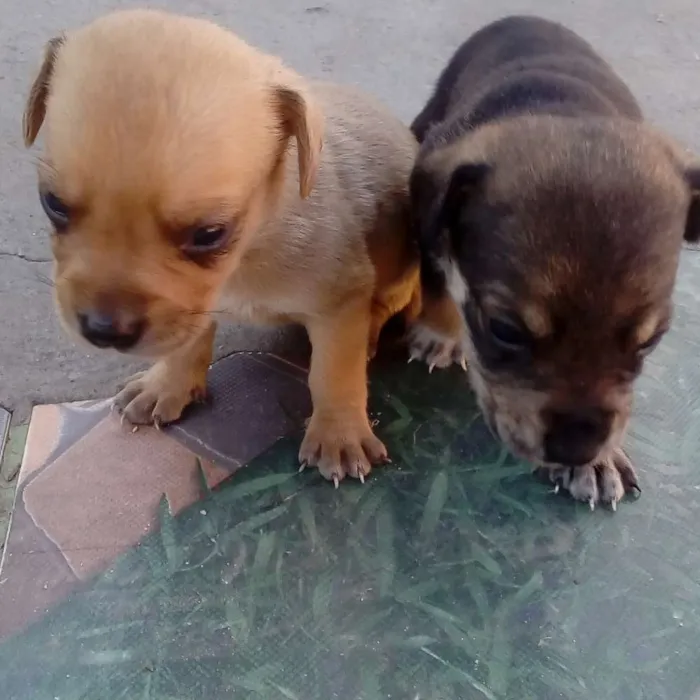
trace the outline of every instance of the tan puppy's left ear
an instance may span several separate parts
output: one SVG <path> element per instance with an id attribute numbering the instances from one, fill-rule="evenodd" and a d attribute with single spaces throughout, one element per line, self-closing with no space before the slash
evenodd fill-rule
<path id="1" fill-rule="evenodd" d="M 28 149 L 34 142 L 44 121 L 51 80 L 58 51 L 65 40 L 65 36 L 61 35 L 48 41 L 45 47 L 43 61 L 31 87 L 23 116 L 23 136 L 25 145 Z"/>
<path id="2" fill-rule="evenodd" d="M 300 192 L 300 196 L 304 199 L 309 196 L 314 186 L 317 173 L 319 167 L 323 141 L 324 120 L 320 109 L 306 96 L 300 91 L 291 87 L 277 86 L 275 90 L 275 97 L 278 104 L 284 127 L 288 137 L 294 136 L 297 142 Z"/>

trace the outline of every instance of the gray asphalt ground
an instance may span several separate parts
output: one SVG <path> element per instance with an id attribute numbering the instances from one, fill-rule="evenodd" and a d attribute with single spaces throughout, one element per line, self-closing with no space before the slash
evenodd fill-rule
<path id="1" fill-rule="evenodd" d="M 279 55 L 303 74 L 356 84 L 384 99 L 407 122 L 421 108 L 437 75 L 455 48 L 470 34 L 493 19 L 512 13 L 537 14 L 564 22 L 592 42 L 628 82 L 645 107 L 651 120 L 661 125 L 700 155 L 700 2 L 694 0 L 260 0 L 177 0 L 150 4 L 179 12 L 209 17 L 237 31 L 250 42 Z M 116 355 L 85 352 L 63 334 L 54 315 L 50 286 L 40 280 L 51 273 L 46 225 L 36 195 L 32 153 L 23 151 L 20 125 L 25 96 L 45 41 L 63 29 L 74 27 L 110 10 L 135 4 L 105 0 L 3 0 L 0 28 L 0 404 L 15 413 L 15 422 L 27 419 L 31 404 L 110 395 L 133 367 Z M 279 341 L 277 333 L 230 327 L 221 332 L 218 353 L 269 346 Z"/>

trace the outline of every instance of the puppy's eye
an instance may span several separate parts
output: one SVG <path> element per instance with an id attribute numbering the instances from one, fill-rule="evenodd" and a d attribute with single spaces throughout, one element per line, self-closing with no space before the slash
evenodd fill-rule
<path id="1" fill-rule="evenodd" d="M 228 227 L 224 225 L 217 224 L 193 228 L 189 234 L 188 239 L 183 248 L 186 253 L 194 255 L 211 253 L 219 251 L 227 239 Z"/>
<path id="2" fill-rule="evenodd" d="M 491 318 L 488 322 L 488 329 L 494 341 L 503 348 L 509 350 L 514 351 L 521 350 L 529 346 L 530 339 L 528 334 L 523 328 L 512 321 L 500 318 Z"/>
<path id="3" fill-rule="evenodd" d="M 49 219 L 56 229 L 60 231 L 64 229 L 68 226 L 70 218 L 70 209 L 59 197 L 52 192 L 47 190 L 42 190 L 40 193 L 40 201 L 43 209 Z"/>
<path id="4" fill-rule="evenodd" d="M 650 353 L 660 342 L 666 333 L 666 329 L 658 331 L 648 340 L 638 346 L 637 350 L 640 355 L 646 355 Z"/>

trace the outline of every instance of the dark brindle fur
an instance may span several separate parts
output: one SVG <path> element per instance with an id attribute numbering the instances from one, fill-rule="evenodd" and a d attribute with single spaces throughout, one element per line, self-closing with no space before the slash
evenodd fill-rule
<path id="1" fill-rule="evenodd" d="M 575 497 L 592 503 L 607 502 L 614 507 L 627 490 L 638 488 L 635 470 L 620 448 L 632 405 L 632 387 L 645 358 L 667 331 L 671 318 L 671 298 L 683 239 L 696 242 L 700 236 L 700 170 L 689 164 L 681 149 L 645 122 L 631 91 L 587 42 L 562 26 L 538 18 L 510 17 L 483 28 L 459 49 L 441 75 L 431 99 L 411 126 L 421 145 L 411 184 L 415 232 L 422 253 L 423 314 L 412 330 L 412 353 L 437 366 L 466 361 L 477 397 L 491 427 L 514 452 L 540 466 Z"/>

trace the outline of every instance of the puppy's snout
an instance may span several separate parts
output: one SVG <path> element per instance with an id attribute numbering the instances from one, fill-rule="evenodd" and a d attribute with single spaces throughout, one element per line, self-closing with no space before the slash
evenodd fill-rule
<path id="1" fill-rule="evenodd" d="M 547 462 L 568 466 L 578 466 L 586 464 L 595 459 L 610 433 L 614 418 L 614 412 L 600 408 L 585 408 L 568 411 L 551 411 L 547 417 L 547 424 L 548 428 L 544 442 L 545 458 Z"/>
<path id="2" fill-rule="evenodd" d="M 96 310 L 89 310 L 78 313 L 78 320 L 81 333 L 90 343 L 99 348 L 110 348 L 122 351 L 127 351 L 136 345 L 143 334 L 145 327 L 144 319 L 115 312 L 107 312 Z"/>

